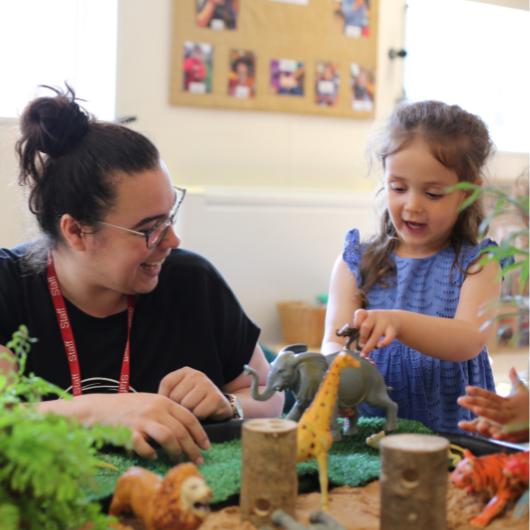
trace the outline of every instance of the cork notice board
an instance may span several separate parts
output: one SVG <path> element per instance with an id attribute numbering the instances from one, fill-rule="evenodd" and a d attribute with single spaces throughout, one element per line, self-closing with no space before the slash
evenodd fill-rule
<path id="1" fill-rule="evenodd" d="M 374 0 L 173 0 L 170 103 L 175 105 L 273 111 L 348 117 L 361 119 L 374 117 L 374 107 L 378 1 Z"/>

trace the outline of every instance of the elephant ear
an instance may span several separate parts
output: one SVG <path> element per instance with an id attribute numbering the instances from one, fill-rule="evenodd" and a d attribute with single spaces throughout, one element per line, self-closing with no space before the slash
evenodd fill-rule
<path id="1" fill-rule="evenodd" d="M 297 354 L 307 352 L 308 349 L 306 344 L 300 343 L 296 343 L 294 344 L 288 345 L 284 347 L 280 350 L 279 354 L 285 352 L 291 352 L 295 354 Z"/>
<path id="2" fill-rule="evenodd" d="M 290 351 L 285 351 L 281 350 L 272 362 L 270 367 L 289 367 L 294 365 L 296 357 L 294 353 Z"/>
<path id="3" fill-rule="evenodd" d="M 316 357 L 312 358 L 300 363 L 299 365 L 299 369 L 301 381 L 299 392 L 297 394 L 299 400 L 305 402 L 311 402 L 316 394 L 327 369 L 327 363 L 324 356 L 320 358 Z"/>

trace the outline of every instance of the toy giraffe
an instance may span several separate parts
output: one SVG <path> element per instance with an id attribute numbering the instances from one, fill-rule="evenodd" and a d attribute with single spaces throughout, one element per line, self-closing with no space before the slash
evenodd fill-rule
<path id="1" fill-rule="evenodd" d="M 298 422 L 297 433 L 297 462 L 313 458 L 317 460 L 319 471 L 319 478 L 321 493 L 321 504 L 323 509 L 328 509 L 328 451 L 333 442 L 331 431 L 331 422 L 336 404 L 341 370 L 345 368 L 360 368 L 360 362 L 346 352 L 341 352 L 334 360 L 327 372 L 312 403 L 306 410 Z"/>

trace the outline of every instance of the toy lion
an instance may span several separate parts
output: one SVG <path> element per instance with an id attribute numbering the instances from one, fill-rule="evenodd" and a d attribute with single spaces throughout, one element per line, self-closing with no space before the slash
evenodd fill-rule
<path id="1" fill-rule="evenodd" d="M 168 530 L 172 529 L 187 530 L 195 530 L 209 513 L 209 503 L 213 493 L 193 463 L 185 463 L 173 467 L 163 478 L 152 472 L 139 467 L 131 467 L 118 479 L 109 511 L 110 515 L 118 516 L 124 513 L 131 513 L 140 519 L 144 524 L 147 530 Z"/>

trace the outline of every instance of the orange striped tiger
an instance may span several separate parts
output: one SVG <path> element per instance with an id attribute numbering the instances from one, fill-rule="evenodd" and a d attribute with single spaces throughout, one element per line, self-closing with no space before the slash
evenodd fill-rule
<path id="1" fill-rule="evenodd" d="M 528 489 L 529 477 L 529 451 L 509 455 L 501 453 L 479 457 L 475 457 L 470 451 L 464 450 L 464 459 L 460 461 L 451 475 L 451 481 L 454 486 L 465 489 L 469 493 L 485 494 L 489 502 L 478 516 L 471 519 L 470 524 L 479 527 L 487 527 L 491 520 L 502 512 L 509 502 L 514 501 L 520 497 L 524 491 Z"/>

